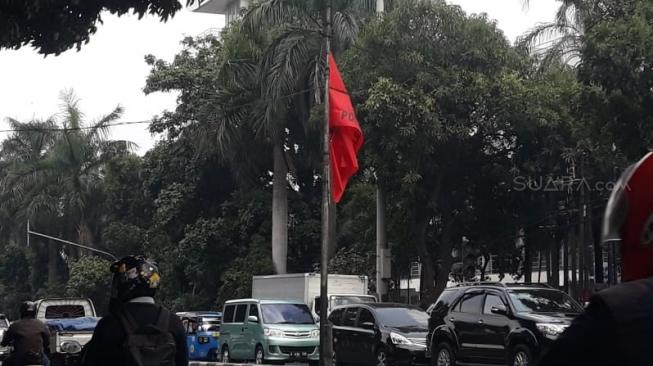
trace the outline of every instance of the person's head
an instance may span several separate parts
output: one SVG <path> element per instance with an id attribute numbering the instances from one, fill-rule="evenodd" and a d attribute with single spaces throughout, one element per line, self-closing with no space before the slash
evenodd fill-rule
<path id="1" fill-rule="evenodd" d="M 113 263 L 110 269 L 113 274 L 112 294 L 112 298 L 121 302 L 125 302 L 138 297 L 154 297 L 160 281 L 160 276 L 156 262 L 148 259 L 142 256 L 127 256 Z"/>
<path id="2" fill-rule="evenodd" d="M 608 202 L 604 218 L 603 233 L 603 244 L 608 245 L 619 245 L 621 250 L 622 268 L 622 281 L 630 281 L 653 276 L 653 153 L 649 153 L 642 160 L 626 169 L 617 183 Z"/>
<path id="3" fill-rule="evenodd" d="M 23 319 L 35 318 L 36 314 L 36 308 L 37 308 L 35 303 L 31 301 L 24 301 L 20 306 L 19 313 L 20 311 L 20 318 Z"/>

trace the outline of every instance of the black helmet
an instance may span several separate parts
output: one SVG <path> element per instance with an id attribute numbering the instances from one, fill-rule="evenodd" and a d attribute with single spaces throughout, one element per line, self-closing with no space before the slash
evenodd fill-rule
<path id="1" fill-rule="evenodd" d="M 36 305 L 34 302 L 30 301 L 24 301 L 20 306 L 20 317 L 23 318 L 34 318 L 36 315 Z"/>
<path id="2" fill-rule="evenodd" d="M 147 296 L 152 297 L 155 293 L 160 281 L 160 276 L 156 262 L 148 259 L 142 256 L 127 256 L 113 263 L 110 270 L 113 273 L 112 298 L 117 299 L 123 302 L 130 300 L 137 297 Z"/>

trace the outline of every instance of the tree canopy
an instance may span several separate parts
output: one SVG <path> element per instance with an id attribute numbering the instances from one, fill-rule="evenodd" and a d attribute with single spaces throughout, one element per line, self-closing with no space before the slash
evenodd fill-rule
<path id="1" fill-rule="evenodd" d="M 37 49 L 40 54 L 59 54 L 73 47 L 80 49 L 82 45 L 89 42 L 90 36 L 97 31 L 97 24 L 102 22 L 101 12 L 108 12 L 112 14 L 123 15 L 131 12 L 140 18 L 147 14 L 155 15 L 165 22 L 183 7 L 179 0 L 72 0 L 54 1 L 34 0 L 0 1 L 0 49 L 4 48 L 17 49 L 24 46 L 29 45 Z M 196 0 L 187 0 L 186 5 L 192 5 Z"/>

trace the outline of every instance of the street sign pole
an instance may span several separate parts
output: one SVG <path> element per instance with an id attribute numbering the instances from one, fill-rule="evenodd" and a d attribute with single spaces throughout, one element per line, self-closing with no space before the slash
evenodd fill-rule
<path id="1" fill-rule="evenodd" d="M 331 178 L 330 169 L 330 159 L 329 144 L 330 140 L 329 121 L 329 77 L 330 69 L 329 65 L 331 26 L 331 0 L 329 0 L 326 11 L 325 22 L 326 26 L 325 45 L 326 54 L 325 87 L 323 146 L 323 168 L 322 191 L 322 211 L 321 218 L 322 222 L 321 233 L 322 238 L 321 243 L 321 256 L 320 267 L 321 271 L 320 304 L 320 366 L 332 366 L 333 360 L 332 337 L 331 327 L 328 322 L 328 313 L 327 313 L 329 301 L 328 296 L 328 265 L 331 240 L 334 240 L 330 236 L 332 223 L 330 219 L 331 201 L 330 182 Z"/>

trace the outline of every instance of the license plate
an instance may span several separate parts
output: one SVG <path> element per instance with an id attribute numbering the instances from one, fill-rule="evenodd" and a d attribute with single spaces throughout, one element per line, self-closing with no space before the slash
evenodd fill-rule
<path id="1" fill-rule="evenodd" d="M 296 358 L 305 358 L 309 355 L 305 352 L 293 352 L 292 354 L 291 352 L 291 357 Z"/>

